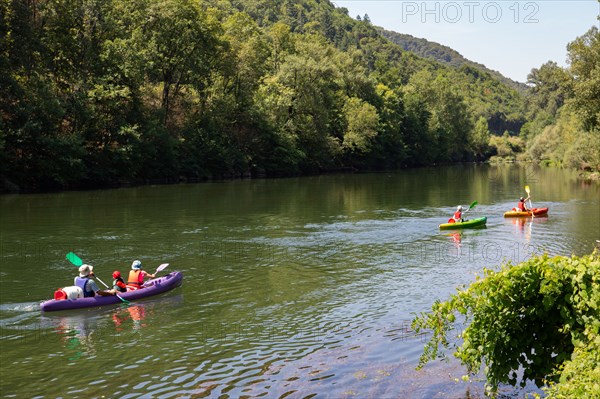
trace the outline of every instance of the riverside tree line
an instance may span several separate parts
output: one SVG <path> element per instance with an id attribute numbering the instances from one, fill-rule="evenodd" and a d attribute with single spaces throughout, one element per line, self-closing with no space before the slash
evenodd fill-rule
<path id="1" fill-rule="evenodd" d="M 598 31 L 595 27 L 569 45 L 570 68 L 564 69 L 551 62 L 531 71 L 529 88 L 512 85 L 473 65 L 448 65 L 420 57 L 385 39 L 367 18 L 355 19 L 325 0 L 279 1 L 101 0 L 0 0 L 0 174 L 3 190 L 39 190 L 109 186 L 125 182 L 168 181 L 245 176 L 281 176 L 344 169 L 376 170 L 485 159 L 492 157 L 527 159 L 596 170 L 600 163 L 592 148 L 597 143 L 600 102 L 598 92 Z"/>

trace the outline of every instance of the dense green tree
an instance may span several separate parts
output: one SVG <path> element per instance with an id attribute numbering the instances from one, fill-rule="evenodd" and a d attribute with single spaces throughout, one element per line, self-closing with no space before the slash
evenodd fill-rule
<path id="1" fill-rule="evenodd" d="M 324 167 L 331 163 L 332 152 L 335 148 L 334 133 L 340 134 L 339 127 L 340 121 L 334 121 L 342 105 L 337 94 L 339 87 L 339 70 L 332 62 L 336 51 L 319 36 L 306 36 L 304 41 L 297 41 L 296 52 L 288 55 L 274 76 L 266 80 L 271 88 L 262 92 L 268 96 L 262 100 L 279 106 L 267 107 L 263 102 L 262 109 L 269 115 L 268 119 L 275 123 L 276 130 L 282 135 L 291 139 L 305 154 L 312 153 L 312 158 L 304 158 L 308 162 L 303 166 L 309 169 Z"/>
<path id="2" fill-rule="evenodd" d="M 482 115 L 476 123 L 469 137 L 469 143 L 474 155 L 481 159 L 486 155 L 489 150 L 490 133 L 488 127 L 488 122 Z"/>
<path id="3" fill-rule="evenodd" d="M 573 102 L 577 111 L 582 116 L 586 129 L 589 130 L 600 127 L 600 33 L 598 27 L 594 26 L 586 33 L 568 45 L 568 55 L 574 80 L 573 89 L 574 93 Z"/>
<path id="4" fill-rule="evenodd" d="M 566 99 L 571 96 L 571 83 L 572 79 L 568 71 L 560 67 L 554 62 L 551 61 L 544 64 L 539 68 L 533 68 L 528 76 L 528 83 L 531 87 L 529 94 L 529 109 L 534 112 L 538 110 L 546 112 L 552 117 L 556 116 L 558 109 L 564 105 Z"/>
<path id="5" fill-rule="evenodd" d="M 271 26 L 267 33 L 271 46 L 271 55 L 270 59 L 271 63 L 271 69 L 275 71 L 278 69 L 284 56 L 292 51 L 294 44 L 290 26 L 287 25 L 281 22 L 277 22 Z"/>
<path id="6" fill-rule="evenodd" d="M 546 164 L 551 164 L 592 171 L 600 171 L 600 155 L 597 147 L 600 142 L 600 100 L 600 38 L 597 27 L 593 27 L 585 34 L 568 45 L 570 67 L 565 69 L 559 67 L 553 62 L 546 63 L 540 69 L 533 69 L 529 77 L 532 88 L 528 98 L 528 113 L 531 120 L 522 127 L 521 136 L 529 140 L 527 154 L 532 160 Z"/>
<path id="7" fill-rule="evenodd" d="M 344 133 L 342 146 L 346 152 L 353 153 L 353 152 L 362 153 L 366 152 L 370 149 L 373 139 L 377 136 L 379 125 L 379 117 L 375 107 L 360 99 L 355 97 L 351 97 L 346 100 L 343 110 L 347 123 L 347 127 Z"/>
<path id="8" fill-rule="evenodd" d="M 431 113 L 428 122 L 428 129 L 433 145 L 428 150 L 433 152 L 434 159 L 438 159 L 442 161 L 456 161 L 463 160 L 467 152 L 469 134 L 472 127 L 465 102 L 457 89 L 453 87 L 449 80 L 444 76 L 435 74 L 427 70 L 422 70 L 411 77 L 409 85 L 414 87 L 415 92 L 419 92 Z"/>
<path id="9" fill-rule="evenodd" d="M 422 93 L 417 90 L 413 85 L 407 85 L 404 90 L 404 103 L 406 112 L 404 136 L 407 143 L 410 143 L 407 153 L 407 164 L 413 166 L 418 166 L 427 165 L 436 161 L 438 154 L 438 143 L 435 137 L 430 133 L 429 126 L 429 122 L 431 118 L 431 112 L 426 101 Z"/>
<path id="10" fill-rule="evenodd" d="M 408 149 L 405 123 L 407 118 L 402 93 L 399 93 L 382 84 L 377 84 L 376 91 L 380 99 L 379 114 L 379 133 L 375 140 L 373 151 L 374 167 L 379 168 L 394 168 L 405 166 L 408 161 Z"/>
<path id="11" fill-rule="evenodd" d="M 135 6 L 145 10 L 140 14 L 143 18 L 133 21 L 134 26 L 130 27 L 130 37 L 127 42 L 131 51 L 130 57 L 138 59 L 150 82 L 162 84 L 161 107 L 164 113 L 163 120 L 168 124 L 173 99 L 178 96 L 184 87 L 196 89 L 201 95 L 209 83 L 209 79 L 217 57 L 219 45 L 216 35 L 220 24 L 210 20 L 198 3 L 190 0 L 162 0 L 158 2 L 137 0 Z"/>

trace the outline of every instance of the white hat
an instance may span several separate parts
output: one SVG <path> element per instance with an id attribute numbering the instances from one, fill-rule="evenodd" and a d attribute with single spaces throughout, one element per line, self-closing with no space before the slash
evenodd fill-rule
<path id="1" fill-rule="evenodd" d="M 461 211 L 463 209 L 462 206 L 463 205 L 459 205 L 457 208 L 457 211 Z"/>
<path id="2" fill-rule="evenodd" d="M 139 260 L 135 260 L 132 264 L 131 268 L 135 270 L 140 269 L 142 269 L 142 264 Z"/>
<path id="3" fill-rule="evenodd" d="M 79 267 L 79 276 L 83 278 L 84 277 L 88 277 L 90 273 L 93 273 L 93 266 L 85 264 Z"/>

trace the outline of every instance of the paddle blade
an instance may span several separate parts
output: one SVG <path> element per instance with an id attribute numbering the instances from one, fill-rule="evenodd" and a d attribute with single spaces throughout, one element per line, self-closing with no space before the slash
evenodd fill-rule
<path id="1" fill-rule="evenodd" d="M 70 252 L 66 254 L 66 259 L 74 265 L 78 267 L 82 265 L 83 263 L 83 262 L 75 253 L 71 252 Z"/>
<path id="2" fill-rule="evenodd" d="M 525 188 L 526 193 L 529 195 L 530 195 L 530 189 L 528 185 L 526 185 Z"/>
<path id="3" fill-rule="evenodd" d="M 469 210 L 477 205 L 478 203 L 477 201 L 473 201 L 469 207 Z"/>
<path id="4" fill-rule="evenodd" d="M 168 264 L 170 263 L 166 263 L 159 265 L 154 274 L 155 274 L 163 270 L 170 265 Z"/>

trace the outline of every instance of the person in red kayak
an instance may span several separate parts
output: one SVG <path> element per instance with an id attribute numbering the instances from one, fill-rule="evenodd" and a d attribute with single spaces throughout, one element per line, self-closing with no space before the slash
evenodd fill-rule
<path id="1" fill-rule="evenodd" d="M 139 260 L 135 260 L 132 264 L 132 269 L 129 274 L 127 285 L 128 289 L 138 289 L 142 287 L 145 277 L 155 278 L 154 274 L 147 273 L 146 271 L 142 270 L 142 264 Z"/>
<path id="2" fill-rule="evenodd" d="M 452 218 L 454 221 L 455 222 L 461 222 L 463 221 L 462 217 L 462 213 L 463 209 L 462 205 L 458 205 L 460 206 L 457 206 L 457 209 Z"/>
<path id="3" fill-rule="evenodd" d="M 526 201 L 530 199 L 529 195 L 525 200 L 523 197 L 520 197 L 517 207 L 517 210 L 522 212 L 526 212 L 530 210 L 526 208 Z"/>

